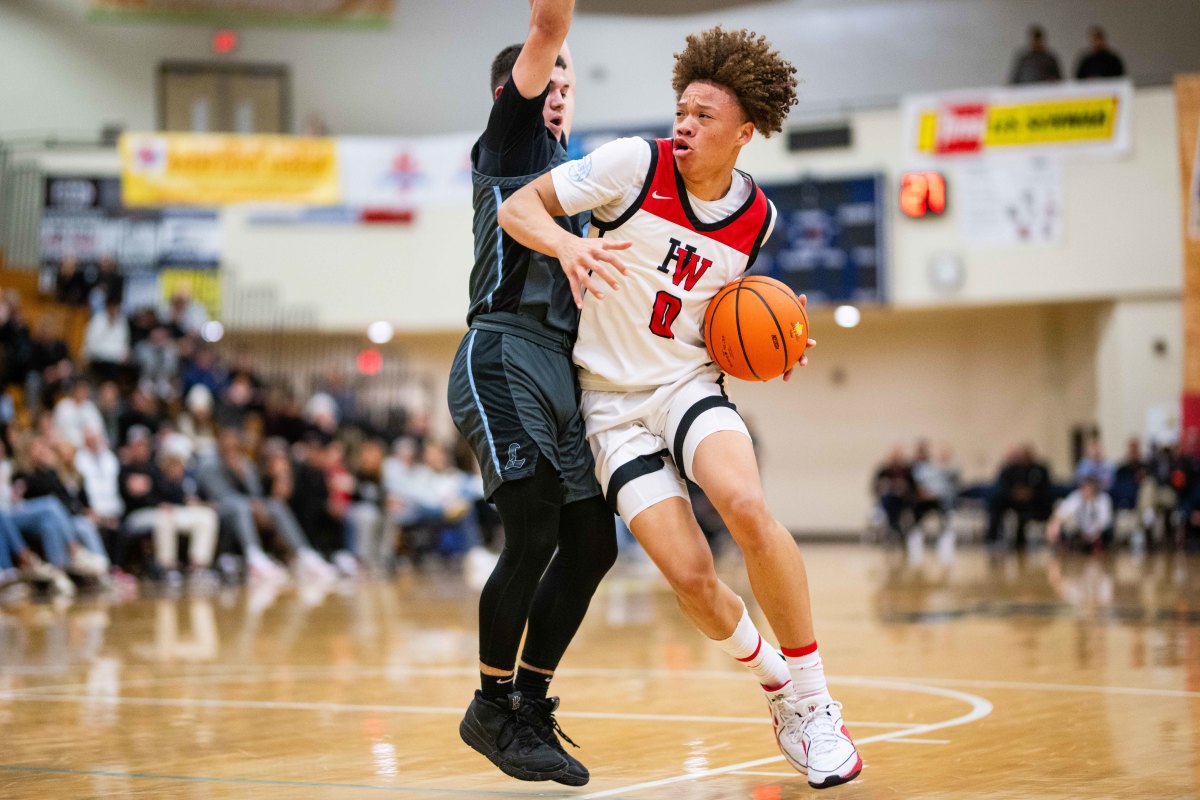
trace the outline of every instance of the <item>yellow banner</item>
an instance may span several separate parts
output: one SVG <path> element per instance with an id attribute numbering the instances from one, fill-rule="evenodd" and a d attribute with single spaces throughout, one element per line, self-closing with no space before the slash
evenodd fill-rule
<path id="1" fill-rule="evenodd" d="M 985 143 L 989 147 L 1026 146 L 1055 143 L 1109 141 L 1113 136 L 1117 114 L 1118 98 L 1110 96 L 1019 105 L 997 106 L 988 109 Z"/>
<path id="2" fill-rule="evenodd" d="M 942 94 L 907 97 L 903 103 L 907 139 L 912 152 L 930 156 L 983 155 L 991 151 L 1082 151 L 1113 154 L 1125 153 L 1130 145 L 1132 86 L 1126 81 L 1090 81 L 1082 84 L 1058 84 L 957 91 Z"/>
<path id="3" fill-rule="evenodd" d="M 319 206 L 337 204 L 341 199 L 335 141 L 330 138 L 309 138 L 265 135 L 255 136 L 203 134 L 125 134 L 120 141 L 123 201 L 126 206 L 213 205 L 250 202 L 271 203 L 294 203 Z"/>
<path id="4" fill-rule="evenodd" d="M 135 21 L 241 25 L 311 25 L 365 27 L 385 27 L 394 15 L 395 0 L 247 0 L 91 0 L 89 16 L 95 20 L 121 22 Z"/>

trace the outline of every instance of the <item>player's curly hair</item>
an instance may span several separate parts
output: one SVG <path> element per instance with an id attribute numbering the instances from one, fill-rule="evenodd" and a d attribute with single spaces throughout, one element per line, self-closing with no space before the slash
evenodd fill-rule
<path id="1" fill-rule="evenodd" d="M 672 85 L 678 99 L 688 85 L 696 81 L 710 82 L 728 88 L 738 99 L 749 120 L 766 137 L 782 130 L 782 125 L 792 106 L 797 103 L 795 67 L 772 48 L 766 37 L 747 30 L 727 31 L 718 26 L 698 34 L 688 35 L 684 52 L 676 54 Z"/>

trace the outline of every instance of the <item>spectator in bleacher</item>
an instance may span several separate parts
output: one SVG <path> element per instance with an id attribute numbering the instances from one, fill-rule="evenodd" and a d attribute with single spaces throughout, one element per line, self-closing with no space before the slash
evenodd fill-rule
<path id="1" fill-rule="evenodd" d="M 119 308 L 123 302 L 125 281 L 115 257 L 108 255 L 100 257 L 94 279 L 91 283 L 88 299 L 88 304 L 94 313 L 100 313 L 104 307 L 111 303 L 115 303 Z"/>
<path id="2" fill-rule="evenodd" d="M 134 356 L 139 373 L 140 380 L 148 384 L 159 399 L 170 402 L 175 396 L 175 380 L 179 374 L 179 348 L 166 326 L 155 324 L 134 347 Z"/>
<path id="3" fill-rule="evenodd" d="M 55 593 L 70 596 L 75 593 L 74 586 L 66 575 L 57 567 L 45 563 L 30 549 L 12 515 L 6 511 L 0 511 L 0 591 L 19 581 L 45 581 Z M 13 595 L 0 595 L 0 600 L 11 599 Z"/>
<path id="4" fill-rule="evenodd" d="M 98 387 L 94 402 L 103 423 L 103 432 L 107 442 L 112 443 L 120 441 L 120 431 L 119 418 L 124 409 L 119 386 L 113 381 L 104 381 Z"/>
<path id="5" fill-rule="evenodd" d="M 20 536 L 34 538 L 40 543 L 46 559 L 60 573 L 70 565 L 71 554 L 78 547 L 74 542 L 74 534 L 68 514 L 59 501 L 51 496 L 28 500 L 20 496 L 13 484 L 14 468 L 5 443 L 0 440 L 0 510 L 16 527 Z M 18 552 L 18 560 L 32 568 L 41 562 L 36 559 L 22 558 Z M 73 593 L 73 585 L 69 585 L 69 593 Z"/>
<path id="6" fill-rule="evenodd" d="M 339 422 L 337 405 L 331 396 L 322 392 L 317 392 L 311 396 L 305 407 L 305 419 L 308 431 L 316 433 L 327 441 L 331 439 L 337 432 L 339 428 Z"/>
<path id="7" fill-rule="evenodd" d="M 29 500 L 46 497 L 56 499 L 68 514 L 74 544 L 79 546 L 72 549 L 72 567 L 80 572 L 98 575 L 107 573 L 109 562 L 97 524 L 99 517 L 87 504 L 86 490 L 73 494 L 63 482 L 58 472 L 59 460 L 49 442 L 35 435 L 28 443 L 24 467 L 13 476 L 14 492 Z"/>
<path id="8" fill-rule="evenodd" d="M 86 427 L 84 434 L 84 445 L 74 455 L 74 464 L 83 481 L 90 507 L 100 516 L 116 522 L 125 514 L 119 483 L 121 466 L 115 453 L 110 449 L 101 429 L 97 427 Z"/>
<path id="9" fill-rule="evenodd" d="M 424 485 L 422 491 L 427 505 L 437 508 L 440 514 L 438 546 L 443 555 L 459 554 L 479 545 L 481 538 L 478 522 L 474 510 L 474 501 L 483 494 L 481 479 L 475 478 L 458 469 L 451 460 L 449 451 L 442 443 L 430 440 L 424 445 L 422 469 L 418 470 L 418 477 Z"/>
<path id="10" fill-rule="evenodd" d="M 122 467 L 120 478 L 121 492 L 127 512 L 125 527 L 132 534 L 152 533 L 155 557 L 165 582 L 173 586 L 181 581 L 178 565 L 179 538 L 185 534 L 190 538 L 189 555 L 193 582 L 211 582 L 211 568 L 217 544 L 218 518 L 216 511 L 198 501 L 193 483 L 188 480 L 183 460 L 176 455 L 164 455 L 164 469 L 155 464 L 151 436 L 145 429 L 135 428 L 130 431 L 126 464 Z"/>
<path id="11" fill-rule="evenodd" d="M 26 402 L 31 411 L 52 406 L 56 397 L 74 373 L 74 367 L 66 342 L 62 339 L 60 322 L 54 315 L 46 314 L 39 319 L 30 342 L 26 379 Z"/>
<path id="12" fill-rule="evenodd" d="M 218 400 L 216 418 L 217 426 L 239 428 L 244 427 L 248 416 L 252 413 L 254 405 L 254 390 L 248 377 L 242 373 L 232 377 L 221 390 Z"/>
<path id="13" fill-rule="evenodd" d="M 242 545 L 252 575 L 272 573 L 271 562 L 265 557 L 258 531 L 259 522 L 269 523 L 294 558 L 296 568 L 301 577 L 324 579 L 335 577 L 335 571 L 311 546 L 287 503 L 266 494 L 258 470 L 244 452 L 242 435 L 238 430 L 224 429 L 218 435 L 218 451 L 216 456 L 204 460 L 197 469 L 197 480 L 203 495 L 215 503 L 222 522 L 233 530 Z"/>
<path id="14" fill-rule="evenodd" d="M 1145 542 L 1145 536 L 1153 530 L 1155 523 L 1155 499 L 1157 490 L 1149 462 L 1143 457 L 1139 439 L 1135 437 L 1128 441 L 1126 459 L 1116 466 L 1110 491 L 1116 511 L 1136 511 L 1141 535 L 1141 542 Z M 1135 542 L 1139 541 L 1136 532 Z"/>
<path id="15" fill-rule="evenodd" d="M 91 398 L 91 383 L 86 377 L 79 377 L 67 385 L 68 392 L 55 405 L 53 413 L 53 424 L 59 436 L 76 448 L 83 446 L 85 430 L 89 428 L 104 429 L 104 420 L 99 410 Z"/>
<path id="16" fill-rule="evenodd" d="M 902 449 L 898 447 L 893 449 L 886 460 L 876 471 L 873 482 L 874 495 L 886 518 L 889 532 L 897 536 L 901 535 L 905 513 L 911 510 L 915 492 L 915 485 L 910 464 L 905 460 Z"/>
<path id="17" fill-rule="evenodd" d="M 226 379 L 226 386 L 231 385 L 235 380 L 242 379 L 245 385 L 249 390 L 249 399 L 246 405 L 248 410 L 261 415 L 265 408 L 265 402 L 266 382 L 255 366 L 253 354 L 247 350 L 238 350 L 235 354 Z"/>
<path id="18" fill-rule="evenodd" d="M 1119 55 L 1108 47 L 1105 30 L 1097 24 L 1089 28 L 1090 49 L 1080 53 L 1075 71 L 1075 80 L 1082 80 L 1096 78 L 1116 78 L 1126 75 L 1123 61 Z"/>
<path id="19" fill-rule="evenodd" d="M 207 312 L 202 304 L 193 300 L 190 287 L 181 285 L 175 289 L 163 316 L 163 321 L 168 327 L 176 339 L 194 336 L 198 336 L 204 323 L 208 321 Z"/>
<path id="20" fill-rule="evenodd" d="M 396 544 L 393 525 L 387 522 L 383 481 L 384 443 L 377 439 L 368 439 L 359 449 L 353 474 L 354 481 L 349 512 L 354 533 L 355 554 L 364 567 L 376 571 L 384 570 L 390 567 Z"/>
<path id="21" fill-rule="evenodd" d="M 143 306 L 129 315 L 130 338 L 131 346 L 135 348 L 139 344 L 149 338 L 152 331 L 157 328 L 166 327 L 161 321 L 156 310 L 150 306 Z M 168 329 L 168 336 L 171 334 Z"/>
<path id="22" fill-rule="evenodd" d="M 1093 438 L 1087 442 L 1084 456 L 1076 466 L 1074 477 L 1076 484 L 1081 484 L 1084 477 L 1090 475 L 1096 477 L 1099 481 L 1101 490 L 1106 492 L 1110 490 L 1112 486 L 1115 470 L 1114 466 L 1105 459 L 1102 446 L 1098 438 Z"/>
<path id="23" fill-rule="evenodd" d="M 933 513 L 940 515 L 943 531 L 947 527 L 958 496 L 960 481 L 960 470 L 955 462 L 952 449 L 947 446 L 940 448 L 935 460 L 928 457 L 928 445 L 923 450 L 925 457 L 914 460 L 912 471 L 918 497 L 914 523 L 919 525 L 925 515 Z"/>
<path id="24" fill-rule="evenodd" d="M 346 506 L 336 498 L 330 484 L 332 442 L 327 443 L 319 435 L 309 434 L 298 448 L 301 458 L 293 467 L 294 492 L 290 499 L 290 505 L 314 549 L 337 564 L 337 555 L 346 549 Z"/>
<path id="25" fill-rule="evenodd" d="M 151 388 L 144 382 L 140 382 L 131 395 L 128 407 L 119 415 L 118 422 L 119 444 L 123 445 L 127 438 L 129 430 L 135 426 L 140 426 L 145 428 L 153 434 L 157 434 L 160 427 L 160 418 L 157 406 L 157 401 L 151 392 Z"/>
<path id="26" fill-rule="evenodd" d="M 1048 541 L 1052 544 L 1062 541 L 1069 546 L 1075 546 L 1094 551 L 1110 540 L 1113 521 L 1113 512 L 1111 499 L 1101 486 L 1100 478 L 1094 474 L 1088 474 L 1082 479 L 1079 488 L 1070 493 L 1057 507 L 1049 520 L 1046 533 Z"/>
<path id="27" fill-rule="evenodd" d="M 920 526 L 924 517 L 941 513 L 942 505 L 935 484 L 937 480 L 936 468 L 928 440 L 920 439 L 916 444 L 910 468 L 913 480 L 913 489 L 912 506 L 914 526 Z"/>
<path id="28" fill-rule="evenodd" d="M 1040 25 L 1031 25 L 1028 30 L 1028 45 L 1015 55 L 1009 80 L 1009 84 L 1021 84 L 1057 81 L 1062 80 L 1062 73 L 1057 55 L 1047 48 L 1045 32 Z"/>
<path id="29" fill-rule="evenodd" d="M 1021 547 L 1025 546 L 1028 523 L 1032 521 L 1045 521 L 1049 517 L 1053 500 L 1053 491 L 1049 471 L 1037 458 L 1033 446 L 1023 445 L 1014 449 L 999 473 L 990 503 L 987 542 L 1000 543 L 1005 518 L 1010 511 L 1017 514 L 1016 546 Z"/>
<path id="30" fill-rule="evenodd" d="M 6 292 L 0 295 L 0 380 L 0 387 L 6 387 L 10 385 L 23 385 L 28 371 L 32 344 L 29 330 L 22 317 L 18 295 L 15 304 L 11 298 L 12 293 Z"/>
<path id="31" fill-rule="evenodd" d="M 185 409 L 178 419 L 179 432 L 191 442 L 191 448 L 198 458 L 207 458 L 215 455 L 217 450 L 217 429 L 213 415 L 213 398 L 211 392 L 204 385 L 198 384 L 187 393 L 184 404 Z"/>
<path id="32" fill-rule="evenodd" d="M 72 307 L 85 307 L 88 303 L 88 294 L 89 288 L 83 271 L 79 269 L 78 262 L 75 256 L 68 255 L 63 257 L 60 263 L 57 275 L 55 289 L 55 298 L 57 302 Z"/>
<path id="33" fill-rule="evenodd" d="M 130 347 L 130 335 L 128 323 L 121 310 L 119 301 L 109 299 L 103 309 L 92 316 L 87 326 L 84 341 L 84 354 L 93 378 L 98 382 L 109 380 L 124 382 L 129 375 Z"/>
<path id="34" fill-rule="evenodd" d="M 215 399 L 218 395 L 224 382 L 224 377 L 218 365 L 215 352 L 209 346 L 199 346 L 183 370 L 181 389 L 185 396 L 193 386 L 202 385 L 206 387 Z"/>
<path id="35" fill-rule="evenodd" d="M 306 424 L 302 415 L 301 407 L 294 393 L 288 388 L 274 387 L 267 392 L 263 424 L 263 435 L 269 438 L 281 438 L 291 444 L 298 442 L 303 436 L 306 429 Z"/>
<path id="36" fill-rule="evenodd" d="M 335 404 L 338 419 L 345 421 L 353 421 L 358 419 L 357 397 L 354 390 L 347 380 L 345 372 L 339 369 L 333 369 L 325 377 L 321 391 L 331 397 Z"/>

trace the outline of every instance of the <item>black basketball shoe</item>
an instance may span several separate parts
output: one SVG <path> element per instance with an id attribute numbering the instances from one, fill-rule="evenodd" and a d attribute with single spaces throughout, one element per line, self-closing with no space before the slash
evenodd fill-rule
<path id="1" fill-rule="evenodd" d="M 570 764 L 564 756 L 547 744 L 522 713 L 523 698 L 518 691 L 493 700 L 483 697 L 480 691 L 476 690 L 475 697 L 460 724 L 459 733 L 464 742 L 488 759 L 504 773 L 519 780 L 534 781 L 557 780 L 567 772 Z"/>
<path id="2" fill-rule="evenodd" d="M 552 779 L 565 785 L 581 786 L 589 783 L 590 775 L 588 769 L 565 750 L 559 739 L 560 736 L 573 747 L 578 748 L 577 744 L 570 739 L 561 728 L 554 714 L 559 704 L 559 697 L 550 697 L 543 699 L 528 699 L 524 701 L 521 713 L 543 741 L 566 759 L 568 766 L 564 773 Z"/>

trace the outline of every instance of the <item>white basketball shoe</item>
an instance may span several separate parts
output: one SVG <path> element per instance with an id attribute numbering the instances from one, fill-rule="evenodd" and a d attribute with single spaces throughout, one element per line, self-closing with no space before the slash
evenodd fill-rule
<path id="1" fill-rule="evenodd" d="M 862 770 L 862 760 L 842 719 L 840 702 L 831 701 L 815 704 L 809 704 L 795 697 L 793 687 L 789 684 L 779 690 L 766 693 L 778 746 L 787 761 L 797 770 L 807 774 L 809 784 L 815 788 L 827 788 L 853 780 Z"/>

